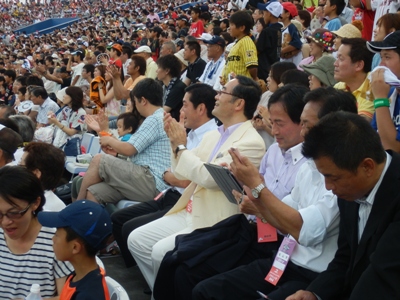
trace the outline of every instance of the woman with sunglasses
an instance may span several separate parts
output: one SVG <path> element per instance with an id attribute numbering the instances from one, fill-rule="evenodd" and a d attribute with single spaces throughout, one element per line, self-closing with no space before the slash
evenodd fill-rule
<path id="1" fill-rule="evenodd" d="M 40 181 L 35 175 L 23 167 L 6 166 L 0 169 L 0 243 L 0 299 L 6 299 L 25 298 L 29 293 L 31 285 L 35 283 L 40 284 L 42 298 L 51 298 L 59 295 L 64 284 L 66 276 L 73 270 L 71 265 L 67 262 L 57 261 L 53 252 L 52 243 L 52 238 L 55 232 L 55 228 L 42 227 L 37 219 L 37 213 L 42 210 L 45 200 Z"/>

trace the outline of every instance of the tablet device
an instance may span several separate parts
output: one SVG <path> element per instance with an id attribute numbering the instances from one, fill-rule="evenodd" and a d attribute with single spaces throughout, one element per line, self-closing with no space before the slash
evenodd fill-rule
<path id="1" fill-rule="evenodd" d="M 204 165 L 211 175 L 224 194 L 231 203 L 237 204 L 237 202 L 233 194 L 232 195 L 232 190 L 236 190 L 240 192 L 243 190 L 242 186 L 230 171 L 225 167 L 207 163 L 204 164 Z"/>

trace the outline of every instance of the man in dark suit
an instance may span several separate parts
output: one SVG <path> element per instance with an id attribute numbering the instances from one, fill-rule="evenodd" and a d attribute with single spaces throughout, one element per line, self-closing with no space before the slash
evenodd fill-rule
<path id="1" fill-rule="evenodd" d="M 338 202 L 340 213 L 340 226 L 337 251 L 326 271 L 322 273 L 307 287 L 306 291 L 299 291 L 285 300 L 373 299 L 400 299 L 400 244 L 399 240 L 400 230 L 400 156 L 390 151 L 385 152 L 382 146 L 378 135 L 362 117 L 342 112 L 325 116 L 318 125 L 311 129 L 305 139 L 303 150 L 304 156 L 312 158 L 315 162 L 318 170 L 324 175 L 326 187 L 338 196 Z"/>

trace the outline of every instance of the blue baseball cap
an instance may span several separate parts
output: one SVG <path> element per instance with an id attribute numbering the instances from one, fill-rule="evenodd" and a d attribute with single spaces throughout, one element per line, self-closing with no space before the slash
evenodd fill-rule
<path id="1" fill-rule="evenodd" d="M 222 47 L 223 48 L 225 48 L 225 41 L 222 37 L 218 36 L 214 36 L 209 40 L 204 40 L 202 41 L 206 44 L 214 45 L 218 45 Z"/>
<path id="2" fill-rule="evenodd" d="M 72 203 L 62 210 L 58 212 L 47 212 L 43 211 L 38 213 L 38 220 L 43 226 L 60 228 L 65 227 L 69 227 L 86 242 L 92 247 L 97 250 L 103 249 L 105 246 L 106 239 L 112 232 L 112 223 L 109 214 L 103 206 L 92 201 L 86 200 L 81 200 Z"/>

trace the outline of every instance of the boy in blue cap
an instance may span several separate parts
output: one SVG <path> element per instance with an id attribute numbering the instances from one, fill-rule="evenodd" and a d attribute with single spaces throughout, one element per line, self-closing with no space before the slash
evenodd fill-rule
<path id="1" fill-rule="evenodd" d="M 44 226 L 58 228 L 53 238 L 53 246 L 54 252 L 58 260 L 65 261 L 69 261 L 74 267 L 75 271 L 68 276 L 59 299 L 67 300 L 71 299 L 78 300 L 88 300 L 92 299 L 101 300 L 108 300 L 110 299 L 105 277 L 105 272 L 97 264 L 95 256 L 97 251 L 105 247 L 106 241 L 112 232 L 112 226 L 110 217 L 104 207 L 94 202 L 86 200 L 80 200 L 71 204 L 59 212 L 40 212 L 38 215 L 39 222 Z"/>

